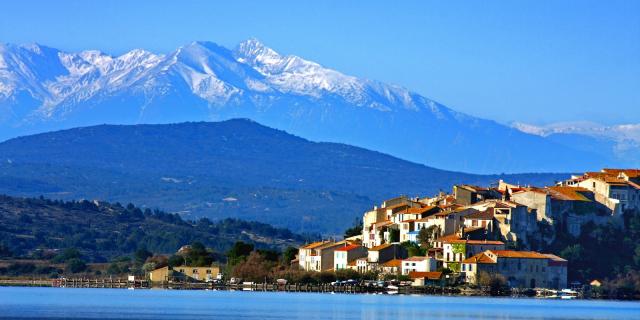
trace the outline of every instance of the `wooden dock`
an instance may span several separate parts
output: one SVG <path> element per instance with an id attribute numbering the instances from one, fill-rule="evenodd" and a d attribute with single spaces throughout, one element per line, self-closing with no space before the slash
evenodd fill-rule
<path id="1" fill-rule="evenodd" d="M 95 288 L 144 289 L 159 288 L 173 290 L 219 290 L 273 292 L 304 292 L 357 294 L 364 293 L 416 294 L 445 295 L 454 295 L 465 294 L 460 289 L 452 287 L 446 287 L 426 286 L 422 287 L 404 286 L 392 290 L 388 288 L 375 286 L 367 286 L 358 284 L 350 285 L 312 284 L 292 284 L 258 283 L 224 284 L 209 282 L 171 282 L 152 283 L 147 280 L 132 280 L 121 278 L 63 278 L 61 279 L 46 279 L 0 280 L 0 286 L 30 286 L 76 288 Z"/>

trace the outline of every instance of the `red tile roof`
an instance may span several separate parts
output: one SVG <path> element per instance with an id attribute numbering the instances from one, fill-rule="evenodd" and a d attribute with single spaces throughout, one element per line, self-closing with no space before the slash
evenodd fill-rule
<path id="1" fill-rule="evenodd" d="M 337 249 L 334 251 L 348 251 L 352 250 L 363 247 L 359 245 L 350 244 L 343 247 Z"/>
<path id="2" fill-rule="evenodd" d="M 402 260 L 398 259 L 392 259 L 382 264 L 383 267 L 400 267 L 401 265 Z"/>
<path id="3" fill-rule="evenodd" d="M 414 256 L 403 260 L 406 261 L 422 261 L 430 259 L 429 257 L 421 256 Z"/>
<path id="4" fill-rule="evenodd" d="M 553 198 L 560 200 L 571 201 L 577 201 L 592 202 L 585 194 L 593 193 L 586 189 L 581 187 L 559 186 L 555 186 L 547 188 L 550 194 Z"/>
<path id="5" fill-rule="evenodd" d="M 473 256 L 462 261 L 462 263 L 473 264 L 491 264 L 498 263 L 492 259 L 483 252 Z"/>
<path id="6" fill-rule="evenodd" d="M 385 249 L 393 245 L 391 244 L 381 244 L 383 245 L 375 246 L 369 249 L 369 251 L 377 251 Z"/>
<path id="7" fill-rule="evenodd" d="M 523 251 L 503 250 L 490 250 L 490 252 L 501 258 L 517 258 L 540 259 L 548 259 L 550 258 L 545 255 L 537 252 L 529 251 Z"/>
<path id="8" fill-rule="evenodd" d="M 458 244 L 461 243 L 465 243 L 468 245 L 503 245 L 505 244 L 501 241 L 483 240 L 473 240 L 455 239 L 457 240 L 452 240 L 444 241 L 444 243 L 454 243 Z"/>
<path id="9" fill-rule="evenodd" d="M 466 218 L 464 219 L 484 220 L 492 220 L 494 216 L 493 211 L 494 210 L 486 210 L 484 211 L 480 211 L 470 214 L 463 218 Z"/>
<path id="10" fill-rule="evenodd" d="M 438 280 L 442 278 L 442 272 L 410 272 L 409 275 L 410 279 L 425 278 L 429 280 Z"/>

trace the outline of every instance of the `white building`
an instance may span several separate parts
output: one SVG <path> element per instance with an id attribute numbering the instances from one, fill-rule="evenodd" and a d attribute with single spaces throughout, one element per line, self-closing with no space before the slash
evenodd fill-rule
<path id="1" fill-rule="evenodd" d="M 437 263 L 436 259 L 429 257 L 419 256 L 415 256 L 402 260 L 402 269 L 401 271 L 403 275 L 408 275 L 412 272 L 431 272 L 437 270 Z"/>

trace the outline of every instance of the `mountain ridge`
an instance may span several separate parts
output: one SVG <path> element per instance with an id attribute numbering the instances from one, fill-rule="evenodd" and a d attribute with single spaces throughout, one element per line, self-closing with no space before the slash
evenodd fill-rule
<path id="1" fill-rule="evenodd" d="M 374 203 L 402 194 L 409 196 L 433 195 L 458 183 L 489 185 L 500 179 L 527 184 L 551 184 L 568 174 L 480 175 L 441 170 L 410 162 L 379 152 L 337 143 L 317 143 L 249 120 L 235 119 L 221 122 L 194 122 L 175 124 L 103 125 L 70 129 L 17 138 L 0 143 L 0 192 L 18 196 L 40 196 L 67 199 L 93 199 L 135 203 L 143 207 L 158 208 L 179 213 L 186 218 L 193 219 L 205 216 L 215 220 L 230 217 L 263 222 L 301 232 L 340 234 Z"/>
<path id="2" fill-rule="evenodd" d="M 24 46 L 0 45 L 0 138 L 104 123 L 115 124 L 170 123 L 189 121 L 217 121 L 238 118 L 247 118 L 312 140 L 345 143 L 394 155 L 404 159 L 446 169 L 485 173 L 510 172 L 587 170 L 620 162 L 606 155 L 580 150 L 488 120 L 477 118 L 458 112 L 403 87 L 347 75 L 294 55 L 282 55 L 254 39 L 240 43 L 235 49 L 228 49 L 211 42 L 193 42 L 167 54 L 155 54 L 139 49 L 114 57 L 95 51 L 70 53 L 40 45 Z M 473 160 L 458 155 L 461 149 L 475 156 Z M 578 164 L 570 163 L 577 155 L 583 160 Z"/>

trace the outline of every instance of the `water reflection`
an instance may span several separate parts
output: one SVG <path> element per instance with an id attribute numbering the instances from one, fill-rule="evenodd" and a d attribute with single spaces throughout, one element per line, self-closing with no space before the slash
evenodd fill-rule
<path id="1" fill-rule="evenodd" d="M 608 301 L 571 301 L 497 298 L 469 298 L 465 297 L 362 295 L 336 294 L 199 291 L 137 290 L 100 289 L 26 288 L 0 288 L 0 319 L 284 319 L 392 319 L 396 320 L 413 319 L 502 319 L 506 320 L 537 319 L 640 319 L 640 303 Z"/>

